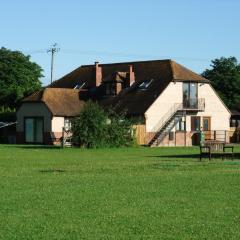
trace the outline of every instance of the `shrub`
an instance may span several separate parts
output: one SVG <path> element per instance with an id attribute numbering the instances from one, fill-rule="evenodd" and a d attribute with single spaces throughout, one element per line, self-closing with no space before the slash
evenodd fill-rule
<path id="1" fill-rule="evenodd" d="M 73 141 L 78 143 L 81 146 L 89 148 L 106 147 L 113 147 L 128 146 L 133 144 L 132 130 L 130 121 L 122 116 L 117 114 L 113 110 L 107 112 L 102 109 L 99 105 L 90 101 L 85 106 L 78 116 L 73 121 L 72 127 L 73 137 Z"/>

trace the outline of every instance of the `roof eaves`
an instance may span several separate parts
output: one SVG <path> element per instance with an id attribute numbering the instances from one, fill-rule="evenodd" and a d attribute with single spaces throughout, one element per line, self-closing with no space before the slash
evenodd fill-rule
<path id="1" fill-rule="evenodd" d="M 172 60 L 169 60 L 170 64 L 170 68 L 171 74 L 173 81 L 176 81 L 174 80 L 175 78 L 173 67 L 173 64 L 176 63 Z"/>
<path id="2" fill-rule="evenodd" d="M 174 82 L 193 82 L 206 83 L 210 83 L 210 80 L 206 79 L 197 79 L 199 80 L 193 79 L 173 79 Z"/>

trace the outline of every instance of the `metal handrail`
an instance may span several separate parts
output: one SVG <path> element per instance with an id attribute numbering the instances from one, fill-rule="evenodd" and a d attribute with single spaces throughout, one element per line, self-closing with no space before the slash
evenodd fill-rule
<path id="1" fill-rule="evenodd" d="M 181 111 L 189 109 L 190 110 L 204 110 L 205 108 L 205 99 L 203 98 L 198 98 L 194 99 L 188 99 L 187 102 L 188 103 L 186 106 L 186 102 L 180 103 L 174 103 L 174 104 L 170 109 L 159 121 L 155 126 L 153 129 L 153 132 L 156 132 L 160 130 L 165 125 L 167 121 L 169 121 L 172 116 L 178 111 Z M 196 103 L 196 105 L 194 104 L 192 103 Z"/>
<path id="2" fill-rule="evenodd" d="M 183 101 L 183 108 L 185 109 L 200 110 L 204 110 L 205 108 L 205 99 L 203 98 L 190 98 L 192 99 L 187 99 Z"/>
<path id="3" fill-rule="evenodd" d="M 167 121 L 169 121 L 174 114 L 178 111 L 183 110 L 183 104 L 181 103 L 174 103 L 174 104 L 170 109 L 159 121 L 153 129 L 153 132 L 157 132 L 158 131 L 165 125 Z"/>

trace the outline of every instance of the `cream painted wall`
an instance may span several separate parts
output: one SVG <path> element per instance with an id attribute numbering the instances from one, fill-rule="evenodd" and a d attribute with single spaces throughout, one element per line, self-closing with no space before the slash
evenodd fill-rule
<path id="1" fill-rule="evenodd" d="M 171 82 L 165 89 L 162 93 L 149 108 L 145 113 L 146 125 L 146 132 L 150 132 L 154 131 L 154 127 L 158 124 L 161 118 L 169 111 L 171 107 L 173 107 L 175 103 L 181 103 L 182 101 L 182 83 L 180 82 Z"/>
<path id="2" fill-rule="evenodd" d="M 64 117 L 53 117 L 52 120 L 52 132 L 62 132 L 62 128 L 64 127 Z"/>
<path id="3" fill-rule="evenodd" d="M 52 116 L 51 113 L 44 103 L 23 103 L 19 109 L 18 110 L 16 116 L 17 114 L 17 132 L 24 132 L 24 117 L 44 117 L 44 132 L 50 132 L 51 130 L 51 120 Z"/>
<path id="4" fill-rule="evenodd" d="M 230 130 L 230 124 L 229 122 L 231 114 L 225 106 L 220 98 L 216 93 L 212 86 L 208 84 L 202 84 L 204 85 L 199 84 L 198 89 L 198 97 L 201 98 L 205 98 L 205 111 L 203 112 L 198 112 L 197 116 L 207 116 L 211 117 L 211 130 Z"/>
<path id="5" fill-rule="evenodd" d="M 213 89 L 210 84 L 198 84 L 198 98 L 205 98 L 205 111 L 199 112 L 194 116 L 202 116 L 211 117 L 211 130 L 228 130 L 230 129 L 229 125 L 230 113 L 216 93 Z M 159 122 L 160 120 L 169 110 L 175 103 L 182 103 L 182 87 L 183 83 L 179 82 L 175 83 L 171 82 L 163 92 L 149 108 L 145 113 L 146 123 L 146 132 L 152 132 Z M 186 119 L 186 130 L 191 132 L 191 116 L 188 115 Z"/>

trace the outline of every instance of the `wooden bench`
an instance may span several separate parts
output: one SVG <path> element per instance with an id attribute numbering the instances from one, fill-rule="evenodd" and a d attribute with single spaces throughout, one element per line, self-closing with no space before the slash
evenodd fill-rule
<path id="1" fill-rule="evenodd" d="M 232 161 L 234 158 L 234 146 L 230 145 L 226 145 L 226 143 L 225 142 L 213 140 L 214 141 L 207 141 L 202 145 L 200 147 L 200 162 L 204 156 L 205 157 L 209 158 L 210 161 L 213 155 L 218 155 L 222 157 L 222 160 L 226 158 L 227 157 L 231 157 Z"/>

